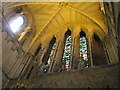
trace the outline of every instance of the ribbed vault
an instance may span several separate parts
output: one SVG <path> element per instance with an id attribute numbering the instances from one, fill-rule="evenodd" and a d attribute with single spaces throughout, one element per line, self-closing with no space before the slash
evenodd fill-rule
<path id="1" fill-rule="evenodd" d="M 54 34 L 57 36 L 59 36 L 60 32 L 64 31 L 66 28 L 70 28 L 79 27 L 79 29 L 78 31 L 83 27 L 87 28 L 88 32 L 91 33 L 95 32 L 98 33 L 101 38 L 104 37 L 105 34 L 107 34 L 107 30 L 105 24 L 103 13 L 101 9 L 102 8 L 99 2 L 58 2 L 60 3 L 56 2 L 41 2 L 37 3 L 38 2 L 34 3 L 20 3 L 4 4 L 5 9 L 7 7 L 12 8 L 22 6 L 25 8 L 29 9 L 33 17 L 34 23 L 34 29 L 36 33 L 35 36 L 30 45 L 30 50 L 33 44 L 37 44 L 33 42 L 41 43 L 49 37 Z"/>

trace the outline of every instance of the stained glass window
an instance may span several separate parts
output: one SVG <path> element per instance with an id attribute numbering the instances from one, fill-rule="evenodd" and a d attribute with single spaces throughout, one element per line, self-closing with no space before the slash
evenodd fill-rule
<path id="1" fill-rule="evenodd" d="M 83 60 L 88 61 L 87 54 L 87 49 L 86 38 L 84 37 L 80 37 L 80 56 Z"/>
<path id="2" fill-rule="evenodd" d="M 70 63 L 70 57 L 71 45 L 72 41 L 71 36 L 67 36 L 66 39 L 65 43 L 64 52 L 63 56 L 62 61 L 65 62 L 65 69 L 68 70 Z"/>
<path id="3" fill-rule="evenodd" d="M 50 66 L 51 62 L 52 61 L 55 50 L 56 46 L 56 44 L 55 42 L 50 53 L 47 63 L 48 66 Z"/>
<path id="4" fill-rule="evenodd" d="M 43 66 L 41 70 L 43 70 L 44 73 L 46 73 L 51 69 L 50 66 L 52 66 L 54 56 L 56 48 L 56 38 L 54 36 L 53 39 L 50 41 L 49 46 L 46 53 L 45 52 L 42 62 L 43 60 Z"/>

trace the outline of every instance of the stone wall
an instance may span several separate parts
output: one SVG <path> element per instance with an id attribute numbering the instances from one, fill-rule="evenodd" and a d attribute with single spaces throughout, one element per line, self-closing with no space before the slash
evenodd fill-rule
<path id="1" fill-rule="evenodd" d="M 2 35 L 2 63 L 1 61 L 2 65 L 2 86 L 3 88 L 6 87 L 7 83 L 11 80 L 9 79 L 14 79 L 18 78 L 20 74 L 22 74 L 24 70 L 28 64 L 31 60 L 32 56 L 32 54 L 24 52 L 22 48 L 16 38 L 12 32 L 13 31 L 10 31 L 8 23 L 7 23 L 5 18 L 4 17 L 3 15 L 2 18 L 2 27 L 3 27 L 1 31 L 0 32 Z"/>
<path id="2" fill-rule="evenodd" d="M 113 88 L 118 88 L 118 82 L 120 79 L 119 77 L 118 79 L 118 66 L 117 64 L 115 65 L 98 66 L 95 67 L 87 68 L 86 68 L 78 70 L 69 71 L 67 72 L 63 72 L 51 73 L 43 75 L 38 75 L 34 77 L 32 78 L 34 79 L 29 80 L 27 84 L 26 82 L 26 86 L 30 88 L 30 87 L 33 88 L 89 88 L 87 87 L 92 88 L 108 88 L 106 87 Z"/>

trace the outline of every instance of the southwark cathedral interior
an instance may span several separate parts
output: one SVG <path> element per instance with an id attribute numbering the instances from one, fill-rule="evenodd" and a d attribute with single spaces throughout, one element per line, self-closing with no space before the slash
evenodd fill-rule
<path id="1" fill-rule="evenodd" d="M 2 28 L 0 32 L 2 36 L 2 40 L 0 48 L 2 49 L 2 53 L 0 53 L 2 57 L 2 65 L 0 68 L 2 72 L 2 88 L 25 88 L 23 89 L 30 88 L 85 88 L 89 89 L 94 88 L 105 88 L 109 89 L 114 88 L 119 88 L 120 86 L 119 61 L 120 62 L 120 28 L 120 2 L 3 2 L 1 7 L 2 11 L 1 15 L 2 19 Z"/>

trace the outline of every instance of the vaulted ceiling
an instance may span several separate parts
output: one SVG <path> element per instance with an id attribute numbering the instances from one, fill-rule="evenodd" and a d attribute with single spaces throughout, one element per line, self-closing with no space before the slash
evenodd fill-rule
<path id="1" fill-rule="evenodd" d="M 48 36 L 52 33 L 54 33 L 58 32 L 64 28 L 64 27 L 68 28 L 76 26 L 84 27 L 88 29 L 88 32 L 93 32 L 93 31 L 98 33 L 102 35 L 107 34 L 107 31 L 105 23 L 105 19 L 103 14 L 104 10 L 102 3 L 98 2 L 50 2 L 37 2 L 35 3 L 14 3 L 10 5 L 8 5 L 9 7 L 24 6 L 29 10 L 32 15 L 34 24 L 34 29 L 36 32 L 35 36 L 31 44 L 31 46 L 34 42 L 35 41 L 41 37 L 41 40 L 45 40 L 47 38 L 46 36 Z M 45 36 L 43 36 L 42 35 L 43 33 L 47 35 Z M 42 39 L 43 38 L 45 39 Z"/>
<path id="2" fill-rule="evenodd" d="M 48 28 L 54 29 L 61 26 L 65 24 L 69 24 L 71 23 L 76 24 L 74 23 L 83 24 L 90 24 L 88 23 L 94 24 L 103 30 L 105 30 L 105 27 L 103 14 L 100 7 L 100 3 L 96 2 L 90 2 L 92 3 L 86 2 L 81 2 L 83 3 L 79 2 L 74 3 L 70 2 L 72 3 L 37 3 L 31 4 L 33 3 L 27 4 L 27 6 L 30 10 L 34 18 L 36 27 L 36 33 L 37 35 L 40 34 L 41 31 L 45 29 L 45 27 L 50 27 Z"/>

